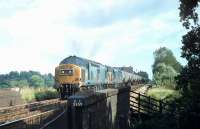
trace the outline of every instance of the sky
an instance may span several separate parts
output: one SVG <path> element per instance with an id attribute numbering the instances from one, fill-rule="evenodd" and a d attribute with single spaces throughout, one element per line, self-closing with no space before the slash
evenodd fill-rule
<path id="1" fill-rule="evenodd" d="M 167 47 L 172 50 L 178 61 L 182 64 L 186 64 L 186 61 L 180 57 L 181 53 L 181 37 L 185 34 L 185 30 L 179 20 L 179 0 L 109 0 L 0 0 L 0 74 L 8 73 L 11 71 L 21 71 L 32 70 L 39 71 L 42 73 L 54 73 L 54 68 L 59 64 L 61 60 L 71 55 L 74 55 L 96 61 L 111 66 L 133 66 L 134 70 L 138 71 L 142 70 L 147 72 L 152 77 L 153 52 L 160 47 Z"/>

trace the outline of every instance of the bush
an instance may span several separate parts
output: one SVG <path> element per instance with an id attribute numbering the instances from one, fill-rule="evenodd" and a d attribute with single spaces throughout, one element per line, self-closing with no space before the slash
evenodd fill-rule
<path id="1" fill-rule="evenodd" d="M 20 92 L 21 96 L 21 98 L 25 100 L 26 102 L 30 102 L 35 100 L 35 89 L 34 88 L 24 87 L 26 88 L 22 88 Z"/>
<path id="2" fill-rule="evenodd" d="M 38 101 L 49 99 L 57 98 L 58 96 L 58 94 L 56 90 L 52 88 L 44 88 L 46 87 L 40 88 L 33 88 L 25 87 L 27 88 L 22 88 L 20 93 L 22 98 L 23 99 L 27 102 Z"/>
<path id="3" fill-rule="evenodd" d="M 35 97 L 37 101 L 49 99 L 57 98 L 58 96 L 58 94 L 56 90 L 52 88 L 38 88 L 35 93 Z"/>
<path id="4" fill-rule="evenodd" d="M 181 95 L 179 91 L 171 89 L 163 88 L 151 88 L 153 89 L 149 89 L 147 93 L 147 95 L 159 100 L 160 100 L 169 101 L 167 102 L 173 101 L 181 97 Z"/>
<path id="5" fill-rule="evenodd" d="M 134 129 L 178 129 L 177 122 L 176 124 L 176 119 L 175 117 L 171 115 L 166 115 L 159 114 L 155 115 L 147 119 L 143 119 L 139 120 L 139 122 L 135 124 L 135 125 Z"/>

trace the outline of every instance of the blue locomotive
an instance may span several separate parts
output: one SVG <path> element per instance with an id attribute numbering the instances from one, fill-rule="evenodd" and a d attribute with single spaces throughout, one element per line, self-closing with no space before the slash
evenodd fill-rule
<path id="1" fill-rule="evenodd" d="M 142 79 L 142 77 L 135 74 L 124 71 L 118 68 L 116 68 L 104 65 L 100 63 L 86 59 L 75 56 L 69 56 L 60 62 L 59 67 L 58 65 L 55 69 L 55 85 L 56 87 L 59 91 L 60 96 L 62 99 L 76 92 L 81 89 L 85 89 L 92 88 L 102 89 L 107 88 L 108 84 L 113 84 L 127 82 L 140 82 Z"/>

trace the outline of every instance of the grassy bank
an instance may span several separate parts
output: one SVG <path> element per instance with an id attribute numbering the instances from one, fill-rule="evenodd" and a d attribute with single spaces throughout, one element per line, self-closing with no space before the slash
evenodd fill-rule
<path id="1" fill-rule="evenodd" d="M 58 96 L 58 95 L 57 91 L 53 88 L 33 88 L 25 87 L 27 88 L 22 88 L 20 92 L 20 94 L 22 98 L 23 99 L 27 102 L 38 101 L 49 99 L 57 98 Z"/>
<path id="2" fill-rule="evenodd" d="M 167 88 L 160 87 L 158 88 L 153 88 L 148 90 L 147 95 L 159 100 L 170 101 L 174 101 L 176 99 L 180 98 L 181 96 L 180 92 L 176 90 Z"/>

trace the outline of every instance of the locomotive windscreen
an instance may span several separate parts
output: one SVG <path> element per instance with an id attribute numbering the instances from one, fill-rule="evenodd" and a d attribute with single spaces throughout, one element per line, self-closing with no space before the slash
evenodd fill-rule
<path id="1" fill-rule="evenodd" d="M 73 74 L 73 70 L 71 69 L 61 69 L 60 72 L 61 75 L 67 75 L 72 76 Z"/>

